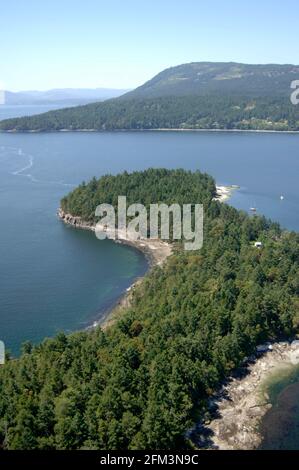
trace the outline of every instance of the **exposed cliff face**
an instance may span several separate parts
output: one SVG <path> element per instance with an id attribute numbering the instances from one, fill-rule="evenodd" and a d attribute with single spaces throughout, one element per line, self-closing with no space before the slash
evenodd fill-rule
<path id="1" fill-rule="evenodd" d="M 82 220 L 81 217 L 75 216 L 71 214 L 65 213 L 60 207 L 57 214 L 59 218 L 65 223 L 69 225 L 71 225 L 75 228 L 79 228 L 87 230 L 95 231 L 95 227 L 96 226 L 91 223 Z"/>

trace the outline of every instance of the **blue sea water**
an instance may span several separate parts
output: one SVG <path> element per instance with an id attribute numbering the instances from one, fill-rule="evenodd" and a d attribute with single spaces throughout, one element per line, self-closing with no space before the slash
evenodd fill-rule
<path id="1" fill-rule="evenodd" d="M 299 230 L 298 208 L 299 200 L 298 176 L 299 172 L 299 135 L 288 134 L 224 133 L 194 132 L 109 132 L 103 133 L 52 133 L 30 134 L 0 134 L 0 338 L 13 353 L 17 353 L 22 342 L 26 340 L 37 342 L 62 330 L 67 332 L 86 327 L 106 311 L 137 276 L 143 275 L 147 268 L 147 262 L 143 255 L 131 248 L 118 245 L 110 241 L 99 241 L 92 233 L 75 230 L 65 226 L 57 219 L 56 214 L 60 199 L 83 180 L 109 173 L 115 174 L 124 170 L 131 171 L 154 167 L 199 169 L 213 175 L 218 184 L 236 184 L 241 188 L 234 193 L 230 203 L 236 207 L 247 211 L 253 206 L 261 213 L 281 223 L 286 229 Z"/>

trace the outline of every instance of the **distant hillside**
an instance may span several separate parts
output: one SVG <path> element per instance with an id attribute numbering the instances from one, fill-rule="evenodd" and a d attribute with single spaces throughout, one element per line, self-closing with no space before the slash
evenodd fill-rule
<path id="1" fill-rule="evenodd" d="M 251 65 L 236 63 L 227 63 L 197 62 L 177 66 L 166 69 L 144 84 L 136 89 L 126 94 L 124 98 L 150 98 L 166 96 L 198 95 L 217 94 L 247 96 L 270 96 L 274 97 L 279 96 L 290 96 L 290 85 L 292 81 L 299 78 L 299 66 L 291 65 Z"/>
<path id="2" fill-rule="evenodd" d="M 22 131 L 76 130 L 85 129 L 103 130 L 132 129 L 222 129 L 299 131 L 299 106 L 292 105 L 290 101 L 291 90 L 290 85 L 292 81 L 299 78 L 299 66 L 291 65 L 248 65 L 232 63 L 191 63 L 167 69 L 137 89 L 117 98 L 101 102 L 54 111 L 29 117 L 0 121 L 0 129 Z"/>
<path id="3" fill-rule="evenodd" d="M 101 101 L 117 97 L 127 92 L 129 90 L 121 89 L 113 89 L 105 88 L 87 89 L 64 88 L 60 89 L 55 89 L 43 91 L 25 91 L 17 92 L 5 91 L 5 104 L 12 105 L 26 105 L 41 104 L 64 103 L 68 104 L 71 103 L 75 103 L 82 104 L 97 101 Z"/>

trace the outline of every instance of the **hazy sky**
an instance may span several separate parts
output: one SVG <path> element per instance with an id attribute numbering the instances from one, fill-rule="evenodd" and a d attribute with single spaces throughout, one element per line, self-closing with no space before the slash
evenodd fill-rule
<path id="1" fill-rule="evenodd" d="M 251 0 L 246 2 L 239 0 L 153 0 L 149 1 L 123 0 L 58 0 L 11 0 L 7 2 L 0 0 L 0 80 L 8 90 L 47 89 L 61 87 L 99 87 L 132 88 L 141 84 L 163 69 L 171 66 L 193 61 L 237 61 L 251 63 L 299 63 L 298 0 Z"/>

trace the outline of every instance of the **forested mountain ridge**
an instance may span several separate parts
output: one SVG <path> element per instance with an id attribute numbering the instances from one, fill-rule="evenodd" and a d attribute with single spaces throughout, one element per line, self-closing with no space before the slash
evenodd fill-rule
<path id="1" fill-rule="evenodd" d="M 299 66 L 291 65 L 250 65 L 231 63 L 191 63 L 167 69 L 140 87 L 120 97 L 103 102 L 63 109 L 33 116 L 0 121 L 0 130 L 34 131 L 79 130 L 101 130 L 176 129 L 222 129 L 299 131 L 299 106 L 295 106 L 290 102 L 291 91 L 291 82 L 299 78 Z"/>
<path id="2" fill-rule="evenodd" d="M 279 226 L 261 217 L 251 217 L 224 204 L 214 201 L 215 185 L 212 179 L 206 175 L 178 170 L 152 170 L 105 177 L 81 185 L 62 200 L 62 207 L 92 221 L 95 205 L 103 202 L 116 201 L 120 188 L 128 194 L 130 200 L 139 195 L 144 204 L 163 202 L 163 188 L 159 181 L 169 180 L 164 195 L 166 201 L 174 198 L 171 188 L 175 188 L 175 202 L 184 203 L 186 199 L 186 186 L 197 202 L 203 202 L 205 211 L 204 244 L 200 251 L 186 252 L 179 247 L 162 268 L 155 268 L 135 291 L 132 305 L 114 325 L 104 332 L 99 328 L 66 336 L 61 334 L 34 347 L 25 343 L 21 358 L 8 361 L 0 370 L 0 439 L 2 447 L 12 449 L 177 449 L 187 447 L 186 430 L 206 413 L 206 401 L 229 371 L 255 350 L 257 344 L 266 340 L 287 337 L 298 331 L 299 317 L 299 265 L 299 234 L 282 231 Z M 256 240 L 264 242 L 261 250 L 253 247 Z"/>
<path id="3" fill-rule="evenodd" d="M 218 95 L 263 97 L 268 96 L 275 97 L 290 96 L 290 85 L 293 80 L 299 79 L 299 65 L 282 65 L 272 64 L 258 65 L 237 63 L 231 62 L 227 63 L 211 62 L 194 62 L 169 68 L 161 72 L 144 84 L 136 89 L 129 92 L 123 96 L 124 99 L 131 98 L 153 98 L 165 96 L 177 96 L 198 95 L 202 96 L 214 94 Z"/>

